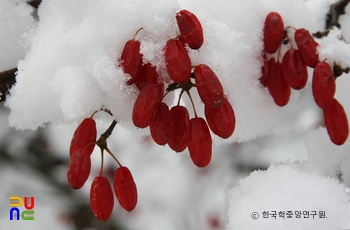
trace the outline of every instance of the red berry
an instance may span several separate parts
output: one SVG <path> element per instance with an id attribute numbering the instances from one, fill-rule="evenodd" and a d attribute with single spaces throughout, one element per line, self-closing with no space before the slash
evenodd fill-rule
<path id="1" fill-rule="evenodd" d="M 191 61 L 189 56 L 184 46 L 180 41 L 175 39 L 172 39 L 167 41 L 165 49 L 165 59 L 167 72 L 171 79 L 176 82 L 176 83 L 181 84 L 188 82 L 191 74 Z"/>
<path id="2" fill-rule="evenodd" d="M 202 45 L 204 40 L 203 35 L 203 31 L 202 26 L 196 15 L 186 10 L 182 10 L 176 14 L 176 18 L 179 29 L 182 37 L 184 41 L 188 44 L 190 48 L 195 49 L 199 49 Z"/>
<path id="3" fill-rule="evenodd" d="M 189 119 L 189 114 L 187 109 L 183 106 L 178 105 L 173 107 L 170 110 L 170 114 L 172 122 L 172 126 L 171 131 L 172 133 L 168 142 L 169 147 L 173 150 L 177 152 L 181 152 L 185 150 L 187 146 L 188 139 L 187 138 L 187 131 Z"/>
<path id="4" fill-rule="evenodd" d="M 271 70 L 275 64 L 275 59 L 273 58 L 269 59 L 271 60 L 266 60 L 265 58 L 266 58 L 264 54 L 264 64 L 261 69 L 262 71 L 262 75 L 259 79 L 261 83 L 264 87 L 268 87 L 270 76 L 269 78 Z"/>
<path id="5" fill-rule="evenodd" d="M 120 58 L 120 65 L 123 69 L 125 73 L 129 74 L 132 78 L 127 81 L 127 84 L 131 84 L 135 83 L 137 76 L 137 74 L 142 65 L 142 55 L 140 52 L 140 42 L 136 40 L 132 39 L 128 41 L 127 41 L 123 49 L 122 54 Z"/>
<path id="6" fill-rule="evenodd" d="M 96 125 L 95 121 L 91 118 L 85 118 L 77 128 L 74 133 L 71 141 L 70 148 L 70 157 L 74 151 L 81 148 L 85 148 L 86 149 L 85 154 L 86 152 L 89 156 L 93 152 L 95 145 L 96 144 L 91 144 L 96 141 L 97 134 Z"/>
<path id="7" fill-rule="evenodd" d="M 264 37 L 263 39 L 265 52 L 270 53 L 274 53 L 277 51 L 281 44 L 284 37 L 284 24 L 282 19 L 280 15 L 276 12 L 270 12 L 266 17 L 264 24 L 264 29 L 263 33 Z"/>
<path id="8" fill-rule="evenodd" d="M 140 91 L 146 86 L 150 84 L 157 84 L 158 82 L 159 75 L 154 65 L 153 67 L 151 63 L 147 63 L 141 67 L 137 75 L 136 81 L 135 83 L 137 87 Z"/>
<path id="9" fill-rule="evenodd" d="M 71 187 L 75 189 L 79 189 L 84 185 L 88 178 L 91 170 L 91 163 L 90 154 L 88 154 L 86 148 L 82 148 L 74 151 L 71 156 L 70 159 L 68 167 L 67 176 L 68 181 Z"/>
<path id="10" fill-rule="evenodd" d="M 212 141 L 209 129 L 206 122 L 203 118 L 197 117 L 198 118 L 193 118 L 189 121 L 188 132 L 188 149 L 192 160 L 195 165 L 199 167 L 206 167 L 210 163 L 212 154 Z"/>
<path id="11" fill-rule="evenodd" d="M 325 62 L 319 62 L 315 67 L 313 75 L 312 84 L 312 90 L 315 102 L 319 107 L 324 109 L 330 106 L 333 100 L 335 94 L 336 88 L 335 78 L 332 70 L 329 64 Z"/>
<path id="12" fill-rule="evenodd" d="M 99 220 L 104 221 L 108 220 L 111 215 L 113 208 L 114 204 L 114 200 L 113 193 L 111 186 L 107 178 L 102 176 L 99 176 L 95 177 L 91 185 L 90 194 L 90 202 L 91 208 L 94 214 Z"/>
<path id="13" fill-rule="evenodd" d="M 223 97 L 222 104 L 219 108 L 215 108 L 209 107 L 205 105 L 205 116 L 209 126 L 213 133 L 217 135 L 222 138 L 227 138 L 231 136 L 233 134 L 235 127 L 236 122 L 235 117 L 234 111 L 231 105 L 227 99 Z"/>
<path id="14" fill-rule="evenodd" d="M 153 139 L 156 143 L 160 145 L 164 145 L 167 144 L 170 137 L 172 133 L 171 130 L 172 126 L 172 122 L 169 109 L 166 103 L 161 102 L 158 109 L 156 117 L 153 123 L 151 123 L 150 128 L 150 132 Z"/>
<path id="15" fill-rule="evenodd" d="M 336 99 L 333 99 L 332 103 L 331 103 L 330 107 L 327 108 L 323 110 L 324 120 L 326 128 L 332 142 L 337 145 L 341 145 L 344 144 L 348 137 L 349 133 L 349 127 L 348 123 L 347 116 L 343 107 Z"/>
<path id="16" fill-rule="evenodd" d="M 142 89 L 136 100 L 133 108 L 132 119 L 135 126 L 140 128 L 144 128 L 150 125 L 154 120 L 156 116 L 159 104 L 161 101 L 163 95 L 164 89 L 164 84 L 149 84 Z"/>
<path id="17" fill-rule="evenodd" d="M 118 168 L 115 172 L 114 179 L 114 190 L 119 203 L 126 210 L 130 212 L 131 211 L 136 207 L 137 201 L 138 198 L 136 185 L 130 171 L 127 167 L 122 166 Z"/>
<path id="18" fill-rule="evenodd" d="M 220 107 L 221 104 L 224 96 L 223 92 L 223 88 L 220 81 L 212 70 L 208 66 L 204 64 L 199 64 L 201 65 L 196 66 L 194 70 L 194 75 L 198 92 L 199 95 L 201 99 L 206 105 L 211 107 L 216 108 Z"/>
<path id="19" fill-rule="evenodd" d="M 315 66 L 319 61 L 319 57 L 317 51 L 318 44 L 311 35 L 306 29 L 297 29 L 294 36 L 295 37 L 295 41 L 297 45 L 301 55 L 303 62 L 308 66 L 314 68 Z"/>
<path id="20" fill-rule="evenodd" d="M 305 63 L 303 62 L 300 54 L 298 50 L 294 49 L 289 49 L 285 54 L 282 61 L 282 69 L 283 75 L 290 87 L 294 89 L 299 90 L 305 87 L 308 78 L 307 67 Z"/>
<path id="21" fill-rule="evenodd" d="M 270 66 L 269 67 L 269 76 L 268 88 L 271 95 L 274 100 L 275 104 L 282 107 L 286 105 L 288 102 L 290 97 L 291 91 L 290 87 L 287 82 L 283 76 L 282 67 L 281 63 L 272 61 Z"/>

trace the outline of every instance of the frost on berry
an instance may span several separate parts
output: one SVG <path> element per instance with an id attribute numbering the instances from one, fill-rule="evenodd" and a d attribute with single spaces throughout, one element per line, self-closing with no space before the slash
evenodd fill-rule
<path id="1" fill-rule="evenodd" d="M 141 66 L 140 69 L 137 74 L 137 78 L 136 79 L 135 84 L 140 91 L 146 86 L 150 84 L 157 84 L 158 82 L 159 75 L 154 65 L 153 67 L 151 63 L 147 63 Z"/>
<path id="2" fill-rule="evenodd" d="M 91 162 L 90 155 L 87 151 L 86 148 L 82 148 L 74 151 L 71 156 L 70 159 L 68 167 L 67 176 L 68 181 L 71 187 L 75 189 L 79 189 L 84 185 L 88 178 L 91 170 Z"/>
<path id="3" fill-rule="evenodd" d="M 325 62 L 319 62 L 315 67 L 313 74 L 312 85 L 312 90 L 315 102 L 319 107 L 324 109 L 329 107 L 331 104 L 333 100 L 335 94 L 336 88 L 335 78 L 332 70 L 329 64 Z"/>
<path id="4" fill-rule="evenodd" d="M 198 49 L 202 46 L 204 39 L 202 26 L 196 15 L 195 15 L 187 10 L 182 10 L 176 14 L 176 18 L 177 22 L 183 41 L 188 44 L 190 48 L 194 49 Z"/>
<path id="5" fill-rule="evenodd" d="M 172 122 L 172 126 L 171 131 L 172 133 L 168 142 L 169 147 L 173 150 L 177 152 L 181 152 L 185 150 L 186 149 L 188 140 L 187 139 L 187 131 L 189 120 L 189 114 L 187 108 L 183 106 L 178 105 L 173 107 L 170 110 L 170 114 Z"/>
<path id="6" fill-rule="evenodd" d="M 160 145 L 164 145 L 167 144 L 170 137 L 172 133 L 171 131 L 172 127 L 172 120 L 170 116 L 170 113 L 169 108 L 166 103 L 161 102 L 158 109 L 156 117 L 153 123 L 151 123 L 150 128 L 150 132 L 153 139 L 156 143 Z"/>
<path id="7" fill-rule="evenodd" d="M 83 151 L 89 155 L 93 152 L 95 145 L 96 144 L 91 144 L 96 141 L 97 134 L 96 125 L 95 121 L 91 118 L 85 118 L 77 128 L 74 133 L 71 141 L 70 148 L 70 155 L 78 149 L 83 148 L 87 149 Z"/>
<path id="8" fill-rule="evenodd" d="M 206 167 L 210 163 L 212 154 L 212 140 L 209 129 L 206 122 L 203 118 L 197 117 L 198 118 L 193 118 L 189 121 L 188 134 L 188 149 L 192 160 L 195 165 L 199 167 Z"/>
<path id="9" fill-rule="evenodd" d="M 216 108 L 220 107 L 221 104 L 224 96 L 223 89 L 223 88 L 220 81 L 213 71 L 210 68 L 210 67 L 204 64 L 199 64 L 201 65 L 196 66 L 194 70 L 194 75 L 196 83 L 196 87 L 199 95 L 204 104 L 211 107 Z"/>
<path id="10" fill-rule="evenodd" d="M 271 67 L 269 64 L 269 78 L 268 89 L 276 105 L 283 107 L 284 106 L 288 103 L 290 97 L 291 91 L 290 87 L 287 82 L 283 76 L 282 67 L 281 63 L 277 62 L 271 62 Z"/>
<path id="11" fill-rule="evenodd" d="M 127 81 L 127 84 L 131 84 L 135 83 L 137 75 L 138 72 L 142 65 L 142 55 L 140 52 L 140 42 L 136 40 L 132 39 L 128 41 L 127 41 L 123 49 L 122 54 L 120 58 L 120 65 L 123 69 L 125 73 L 129 74 L 132 78 Z"/>
<path id="12" fill-rule="evenodd" d="M 265 18 L 263 34 L 264 36 L 263 40 L 264 44 L 264 48 L 265 52 L 270 53 L 272 53 L 271 54 L 276 52 L 280 46 L 284 37 L 284 24 L 282 19 L 280 15 L 276 12 L 270 12 Z"/>
<path id="13" fill-rule="evenodd" d="M 136 206 L 138 197 L 136 185 L 130 171 L 127 167 L 121 166 L 115 172 L 113 186 L 114 184 L 114 190 L 119 203 L 124 209 L 128 211 L 132 211 Z"/>
<path id="14" fill-rule="evenodd" d="M 90 194 L 90 202 L 91 208 L 94 214 L 99 220 L 104 221 L 108 220 L 113 210 L 114 202 L 113 192 L 110 184 L 107 178 L 102 176 L 99 176 L 95 177 L 91 185 Z"/>
<path id="15" fill-rule="evenodd" d="M 166 69 L 169 76 L 173 81 L 179 84 L 182 84 L 188 82 L 191 74 L 191 61 L 189 56 L 183 44 L 178 40 L 174 39 L 171 39 L 167 41 L 165 49 L 165 55 Z"/>
<path id="16" fill-rule="evenodd" d="M 297 29 L 294 36 L 295 40 L 296 43 L 300 52 L 303 62 L 308 66 L 314 68 L 315 66 L 319 61 L 319 57 L 317 51 L 318 44 L 307 30 L 302 28 L 303 29 Z"/>
<path id="17" fill-rule="evenodd" d="M 136 100 L 133 108 L 132 119 L 135 126 L 140 128 L 144 128 L 149 126 L 154 120 L 156 116 L 159 104 L 160 104 L 164 91 L 164 84 L 162 83 L 160 84 L 150 84 L 144 87 L 138 96 Z"/>
<path id="18" fill-rule="evenodd" d="M 344 144 L 348 137 L 349 133 L 349 126 L 347 116 L 343 107 L 336 99 L 333 99 L 331 105 L 327 108 L 323 110 L 324 121 L 327 131 L 332 142 L 337 145 L 340 145 Z"/>
<path id="19" fill-rule="evenodd" d="M 227 138 L 231 136 L 233 134 L 235 127 L 236 122 L 235 117 L 234 111 L 231 105 L 227 99 L 223 97 L 222 104 L 219 108 L 214 108 L 205 105 L 205 116 L 209 126 L 213 133 L 217 135 L 222 138 Z"/>
<path id="20" fill-rule="evenodd" d="M 298 50 L 294 49 L 290 49 L 284 54 L 282 62 L 282 69 L 283 75 L 285 79 L 291 88 L 298 90 L 304 88 L 307 82 L 308 78 L 307 67 L 305 63 L 303 62 L 300 54 Z"/>

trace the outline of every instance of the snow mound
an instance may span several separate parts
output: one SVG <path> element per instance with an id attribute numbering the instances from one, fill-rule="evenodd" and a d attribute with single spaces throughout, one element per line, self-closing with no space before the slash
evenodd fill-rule
<path id="1" fill-rule="evenodd" d="M 337 180 L 312 174 L 298 169 L 297 165 L 287 164 L 271 165 L 267 171 L 256 171 L 252 173 L 246 178 L 240 181 L 240 185 L 232 189 L 230 199 L 228 214 L 228 230 L 236 229 L 245 230 L 257 229 L 266 230 L 271 229 L 290 230 L 294 229 L 303 230 L 315 229 L 322 230 L 350 228 L 349 218 L 350 216 L 350 195 L 344 186 L 340 184 Z M 301 212 L 300 218 L 297 218 L 299 212 Z M 325 215 L 319 213 L 323 211 Z M 289 210 L 292 214 L 288 215 Z"/>

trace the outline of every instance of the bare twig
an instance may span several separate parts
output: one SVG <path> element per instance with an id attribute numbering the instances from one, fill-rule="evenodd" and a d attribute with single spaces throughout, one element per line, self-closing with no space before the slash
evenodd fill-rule
<path id="1" fill-rule="evenodd" d="M 319 38 L 323 37 L 328 35 L 330 31 L 331 30 L 335 27 L 341 28 L 341 24 L 339 23 L 339 19 L 340 15 L 342 15 L 346 13 L 345 10 L 346 7 L 350 1 L 350 0 L 341 0 L 336 3 L 332 4 L 328 13 L 327 12 L 327 16 L 325 24 L 325 31 L 319 31 L 313 34 L 314 37 Z"/>
<path id="2" fill-rule="evenodd" d="M 28 0 L 27 3 L 36 9 L 38 9 L 38 8 L 42 1 L 40 0 Z"/>
<path id="3" fill-rule="evenodd" d="M 15 68 L 2 72 L 0 72 L 0 102 L 2 102 L 6 100 L 6 95 L 7 95 L 9 90 L 16 81 L 15 76 L 16 76 L 17 68 Z"/>

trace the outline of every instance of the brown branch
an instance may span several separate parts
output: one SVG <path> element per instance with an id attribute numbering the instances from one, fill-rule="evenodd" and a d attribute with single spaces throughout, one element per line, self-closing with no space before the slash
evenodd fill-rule
<path id="1" fill-rule="evenodd" d="M 345 10 L 346 7 L 350 1 L 350 0 L 341 0 L 336 3 L 332 4 L 328 13 L 327 12 L 327 16 L 325 26 L 326 31 L 318 31 L 312 35 L 317 38 L 321 38 L 328 35 L 330 31 L 331 30 L 335 27 L 341 28 L 341 24 L 339 22 L 339 17 L 344 14 L 346 13 Z"/>
<path id="2" fill-rule="evenodd" d="M 332 28 L 335 26 L 339 28 L 341 27 L 339 20 L 340 15 L 346 14 L 345 13 L 345 9 L 350 0 L 340 0 L 339 2 L 332 4 L 329 13 L 327 14 L 326 25 L 326 29 Z"/>
<path id="3" fill-rule="evenodd" d="M 14 85 L 16 81 L 15 77 L 16 77 L 17 68 L 15 68 L 2 72 L 0 72 L 0 102 L 2 102 L 6 100 L 6 96 L 8 93 L 10 88 Z"/>
<path id="4" fill-rule="evenodd" d="M 36 9 L 38 9 L 39 5 L 41 4 L 41 0 L 28 0 L 27 3 Z"/>
<path id="5" fill-rule="evenodd" d="M 117 121 L 113 120 L 113 121 L 109 127 L 100 137 L 97 141 L 96 144 L 102 149 L 107 149 L 107 141 L 108 137 L 112 134 L 113 130 L 117 123 Z"/>

